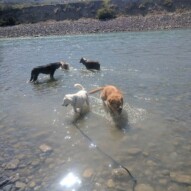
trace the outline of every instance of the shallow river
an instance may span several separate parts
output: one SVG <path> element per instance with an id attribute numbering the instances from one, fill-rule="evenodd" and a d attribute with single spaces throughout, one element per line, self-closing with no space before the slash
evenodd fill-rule
<path id="1" fill-rule="evenodd" d="M 191 82 L 191 30 L 176 30 L 170 31 L 119 33 L 56 37 L 15 39 L 0 39 L 0 162 L 0 189 L 11 190 L 72 191 L 78 191 L 133 190 L 133 179 L 119 165 L 126 167 L 138 182 L 134 190 L 178 191 L 182 190 L 189 191 L 191 187 Z M 74 83 L 81 83 L 88 91 L 97 87 L 109 84 L 117 86 L 124 93 L 124 109 L 120 118 L 114 119 L 105 111 L 99 98 L 99 92 L 90 96 L 90 111 L 81 117 L 75 115 L 71 106 L 62 107 L 63 98 L 65 94 L 77 92 Z M 51 81 L 47 75 L 40 75 L 36 84 L 28 83 L 30 76 L 31 69 L 36 66 L 54 62 L 64 60 L 70 64 L 70 71 L 65 71 L 58 69 L 55 73 L 55 80 Z M 101 63 L 101 72 L 89 72 L 79 61 L 81 57 L 97 60 Z M 40 149 L 44 144 L 48 147 L 48 151 Z"/>

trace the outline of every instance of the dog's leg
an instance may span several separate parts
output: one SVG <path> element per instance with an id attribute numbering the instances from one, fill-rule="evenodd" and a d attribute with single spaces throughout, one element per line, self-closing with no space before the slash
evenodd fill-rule
<path id="1" fill-rule="evenodd" d="M 77 113 L 77 109 L 76 106 L 73 106 L 73 109 L 75 113 Z"/>
<path id="2" fill-rule="evenodd" d="M 74 96 L 74 101 L 73 106 L 74 112 L 77 113 L 76 102 L 77 102 L 77 98 L 75 97 Z"/>
<path id="3" fill-rule="evenodd" d="M 34 80 L 34 75 L 32 70 L 31 75 L 30 82 L 33 82 Z"/>
<path id="4" fill-rule="evenodd" d="M 37 81 L 38 75 L 40 74 L 34 74 L 33 77 L 33 82 Z"/>
<path id="5" fill-rule="evenodd" d="M 54 74 L 56 69 L 52 70 L 54 71 L 51 71 L 50 75 L 50 79 L 52 79 L 53 81 L 54 77 Z"/>
<path id="6" fill-rule="evenodd" d="M 89 105 L 89 98 L 87 94 L 86 95 L 86 103 L 89 108 L 90 103 Z"/>

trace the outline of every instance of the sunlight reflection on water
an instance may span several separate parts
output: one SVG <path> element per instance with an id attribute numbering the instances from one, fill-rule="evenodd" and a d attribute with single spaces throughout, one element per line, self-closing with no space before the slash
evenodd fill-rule
<path id="1" fill-rule="evenodd" d="M 75 191 L 76 189 L 76 187 L 80 186 L 82 181 L 81 181 L 79 177 L 76 176 L 73 172 L 69 172 L 60 182 L 60 185 L 63 187 L 72 189 L 72 191 Z"/>

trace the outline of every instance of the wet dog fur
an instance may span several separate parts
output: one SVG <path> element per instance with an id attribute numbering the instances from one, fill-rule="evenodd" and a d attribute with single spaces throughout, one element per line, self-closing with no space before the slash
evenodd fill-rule
<path id="1" fill-rule="evenodd" d="M 97 92 L 100 91 L 101 91 L 100 97 L 102 100 L 104 105 L 108 110 L 111 114 L 121 114 L 123 107 L 123 96 L 121 91 L 116 87 L 111 85 L 106 85 L 108 86 L 101 87 L 93 90 L 89 92 L 88 93 L 88 94 L 92 94 Z"/>
<path id="2" fill-rule="evenodd" d="M 89 108 L 89 100 L 87 92 L 84 87 L 80 84 L 75 84 L 74 87 L 76 87 L 80 88 L 80 91 L 76 92 L 78 93 L 72 94 L 66 94 L 64 97 L 62 106 L 68 106 L 70 104 L 73 108 L 74 112 L 77 113 L 77 112 L 82 113 L 82 110 L 85 103 Z M 79 110 L 79 111 L 77 110 L 78 108 Z"/>
<path id="3" fill-rule="evenodd" d="M 85 69 L 92 70 L 100 70 L 100 66 L 99 62 L 90 60 L 88 60 L 82 57 L 80 60 L 80 64 L 81 63 L 87 68 Z"/>
<path id="4" fill-rule="evenodd" d="M 50 79 L 54 79 L 54 74 L 57 69 L 61 67 L 63 69 L 69 70 L 67 69 L 69 69 L 69 65 L 66 63 L 61 61 L 61 62 L 50 63 L 50 64 L 39 66 L 32 69 L 31 74 L 30 82 L 36 82 L 38 78 L 38 75 L 42 73 L 43 74 L 48 74 L 50 75 Z"/>

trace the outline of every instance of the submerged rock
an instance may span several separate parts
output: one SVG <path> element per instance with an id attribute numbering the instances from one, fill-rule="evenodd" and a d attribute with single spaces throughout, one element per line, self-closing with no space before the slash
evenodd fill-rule
<path id="1" fill-rule="evenodd" d="M 26 184 L 22 182 L 18 181 L 17 181 L 15 185 L 15 188 L 20 190 L 24 190 L 26 188 Z"/>
<path id="2" fill-rule="evenodd" d="M 187 184 L 191 185 L 191 176 L 190 175 L 186 175 L 181 172 L 170 172 L 170 176 L 173 181 L 180 183 Z"/>
<path id="3" fill-rule="evenodd" d="M 117 169 L 113 169 L 112 172 L 112 176 L 115 178 L 122 178 L 128 175 L 127 171 L 125 169 L 121 168 L 115 168 Z"/>
<path id="4" fill-rule="evenodd" d="M 8 163 L 6 164 L 5 169 L 8 170 L 13 170 L 17 169 L 18 166 L 20 161 L 18 159 L 14 159 L 12 160 Z"/>
<path id="5" fill-rule="evenodd" d="M 37 184 L 33 181 L 32 181 L 27 185 L 31 188 L 34 188 L 36 185 Z"/>
<path id="6" fill-rule="evenodd" d="M 93 169 L 90 168 L 86 169 L 83 173 L 83 177 L 86 178 L 91 178 L 92 177 L 94 172 Z"/>
<path id="7" fill-rule="evenodd" d="M 135 191 L 154 191 L 154 189 L 148 184 L 140 184 L 135 187 Z"/>
<path id="8" fill-rule="evenodd" d="M 53 150 L 50 146 L 46 144 L 41 144 L 43 145 L 40 145 L 39 149 L 43 152 L 45 153 L 50 152 L 54 151 Z"/>
<path id="9" fill-rule="evenodd" d="M 141 149 L 137 148 L 131 148 L 127 150 L 128 154 L 133 155 L 137 155 L 141 153 Z"/>
<path id="10" fill-rule="evenodd" d="M 5 176 L 0 176 L 0 188 L 6 185 L 6 184 L 10 182 L 9 178 Z"/>
<path id="11" fill-rule="evenodd" d="M 115 182 L 111 179 L 110 178 L 107 182 L 107 187 L 110 188 L 114 188 L 115 186 Z"/>

